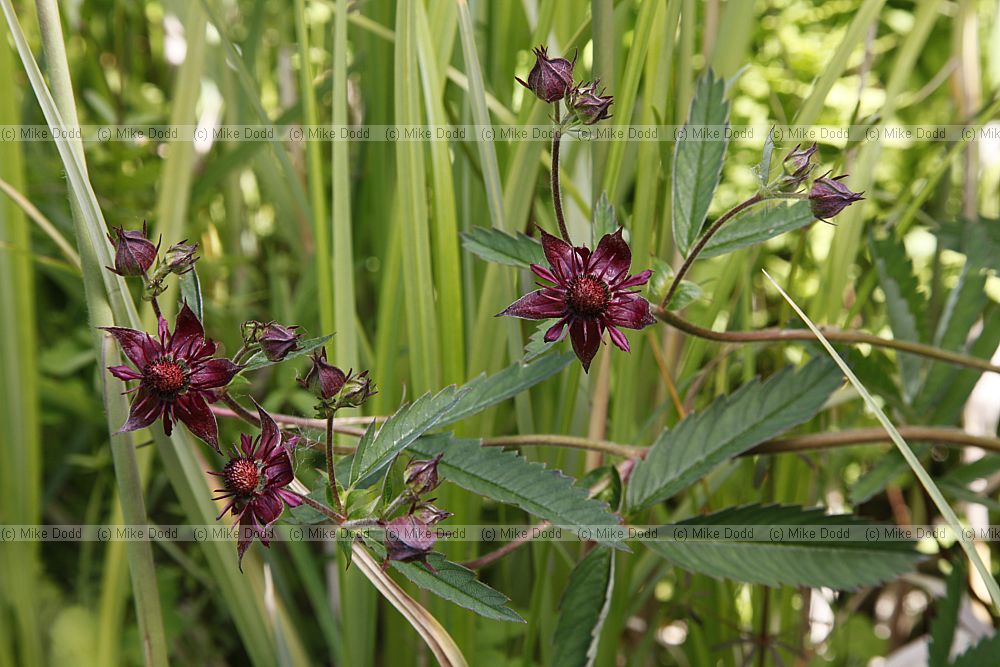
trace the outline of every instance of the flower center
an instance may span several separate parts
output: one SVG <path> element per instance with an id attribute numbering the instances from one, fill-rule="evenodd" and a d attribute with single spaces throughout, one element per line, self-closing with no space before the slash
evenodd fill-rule
<path id="1" fill-rule="evenodd" d="M 246 457 L 241 457 L 230 460 L 224 468 L 223 475 L 225 486 L 231 491 L 242 495 L 250 494 L 257 490 L 262 477 L 261 472 L 254 460 Z"/>
<path id="2" fill-rule="evenodd" d="M 175 395 L 183 389 L 186 383 L 186 374 L 184 368 L 178 363 L 170 359 L 161 358 L 146 367 L 144 373 L 144 381 L 161 396 L 170 396 Z"/>
<path id="3" fill-rule="evenodd" d="M 566 301 L 569 308 L 575 315 L 585 318 L 590 318 L 598 316 L 604 313 L 610 301 L 611 295 L 608 286 L 602 281 L 590 275 L 583 275 L 573 279 L 568 288 Z"/>

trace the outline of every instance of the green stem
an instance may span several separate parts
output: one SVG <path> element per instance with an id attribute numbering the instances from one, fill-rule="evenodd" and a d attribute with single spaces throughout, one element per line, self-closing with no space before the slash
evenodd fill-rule
<path id="1" fill-rule="evenodd" d="M 960 366 L 991 372 L 1000 373 L 1000 367 L 980 358 L 944 350 L 928 345 L 907 341 L 886 339 L 876 335 L 862 332 L 820 329 L 829 341 L 857 344 L 862 343 L 909 353 Z M 723 342 L 742 343 L 791 341 L 814 341 L 815 337 L 807 330 L 795 329 L 766 329 L 754 331 L 738 331 L 718 332 L 698 326 L 667 310 L 656 308 L 653 313 L 657 318 L 682 331 L 701 338 Z"/>

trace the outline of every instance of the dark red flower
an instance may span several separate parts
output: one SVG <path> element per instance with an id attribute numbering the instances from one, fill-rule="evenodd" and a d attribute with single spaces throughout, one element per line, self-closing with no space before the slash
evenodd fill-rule
<path id="1" fill-rule="evenodd" d="M 321 399 L 326 400 L 333 398 L 340 392 L 349 377 L 340 369 L 328 363 L 325 349 L 321 348 L 311 355 L 312 365 L 306 376 L 298 379 L 299 384 Z"/>
<path id="2" fill-rule="evenodd" d="M 562 240 L 542 231 L 542 246 L 550 268 L 532 264 L 531 269 L 536 275 L 553 284 L 524 296 L 499 314 L 533 320 L 560 318 L 544 335 L 545 342 L 554 342 L 562 338 L 567 324 L 574 349 L 586 372 L 598 349 L 604 332 L 608 330 L 612 342 L 623 351 L 629 351 L 629 343 L 618 327 L 640 329 L 654 323 L 648 301 L 631 288 L 645 284 L 653 272 L 648 270 L 630 277 L 631 252 L 620 227 L 616 233 L 605 235 L 592 253 L 587 247 L 574 247 Z"/>
<path id="3" fill-rule="evenodd" d="M 102 327 L 117 339 L 125 355 L 135 368 L 125 365 L 110 367 L 108 371 L 123 381 L 140 380 L 139 386 L 129 392 L 135 391 L 129 416 L 119 432 L 132 431 L 146 427 L 162 416 L 164 432 L 170 436 L 174 421 L 179 420 L 195 435 L 219 451 L 217 423 L 207 404 L 216 398 L 213 389 L 226 386 L 241 368 L 226 358 L 212 358 L 218 345 L 206 337 L 201 323 L 185 302 L 178 315 L 174 332 L 170 334 L 166 320 L 159 317 L 158 340 L 145 332 L 119 327 Z"/>
<path id="4" fill-rule="evenodd" d="M 529 74 L 527 82 L 516 77 L 515 78 L 521 85 L 530 90 L 540 99 L 548 103 L 563 99 L 572 87 L 573 77 L 573 70 L 576 60 L 576 55 L 572 62 L 562 58 L 548 58 L 546 46 L 540 46 L 532 50 L 536 56 L 536 63 Z"/>
<path id="5" fill-rule="evenodd" d="M 436 540 L 435 531 L 419 519 L 411 515 L 403 515 L 392 520 L 385 524 L 385 534 L 384 543 L 386 550 L 386 558 L 382 565 L 384 570 L 390 561 L 411 562 L 415 561 L 422 562 L 430 571 L 434 570 L 426 561 L 426 557 L 430 552 Z"/>
<path id="6" fill-rule="evenodd" d="M 598 94 L 597 87 L 600 82 L 596 80 L 590 83 L 582 84 L 572 90 L 570 94 L 569 105 L 580 122 L 586 125 L 592 125 L 600 121 L 611 117 L 609 110 L 614 101 L 613 96 L 604 95 L 604 89 Z"/>
<path id="7" fill-rule="evenodd" d="M 438 487 L 440 482 L 437 469 L 443 454 L 439 454 L 430 460 L 414 460 L 409 463 L 404 471 L 405 477 L 405 482 L 412 492 L 418 496 L 429 493 Z"/>
<path id="8" fill-rule="evenodd" d="M 855 193 L 840 181 L 848 176 L 846 174 L 833 178 L 829 178 L 825 175 L 816 179 L 813 184 L 809 194 L 809 199 L 813 215 L 817 218 L 824 221 L 838 214 L 845 208 L 855 202 L 864 199 L 863 192 Z"/>
<path id="9" fill-rule="evenodd" d="M 302 335 L 296 332 L 297 326 L 285 327 L 274 322 L 269 322 L 263 329 L 260 335 L 260 345 L 267 359 L 273 362 L 281 361 L 291 352 L 298 349 L 298 342 Z"/>
<path id="10" fill-rule="evenodd" d="M 147 226 L 144 221 L 142 231 L 128 231 L 121 227 L 112 228 L 113 236 L 109 233 L 108 240 L 115 246 L 115 268 L 107 267 L 111 271 L 123 276 L 136 276 L 143 275 L 150 268 L 157 256 L 159 244 L 155 245 L 147 238 Z"/>
<path id="11" fill-rule="evenodd" d="M 222 518 L 228 511 L 237 518 L 233 525 L 239 524 L 238 552 L 240 563 L 253 538 L 257 537 L 265 547 L 269 547 L 268 529 L 281 514 L 286 503 L 290 508 L 300 505 L 302 501 L 298 495 L 284 488 L 294 480 L 292 453 L 298 440 L 296 436 L 283 440 L 281 432 L 271 416 L 255 401 L 261 425 L 261 433 L 255 440 L 246 434 L 241 434 L 241 441 L 221 473 L 211 472 L 223 480 L 224 488 L 215 490 L 221 494 L 213 500 L 230 499 L 217 518 Z"/>

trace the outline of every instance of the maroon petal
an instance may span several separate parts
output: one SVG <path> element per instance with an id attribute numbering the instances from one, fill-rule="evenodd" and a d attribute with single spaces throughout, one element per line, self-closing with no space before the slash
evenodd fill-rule
<path id="1" fill-rule="evenodd" d="M 282 489 L 278 489 L 274 492 L 290 507 L 296 507 L 302 504 L 302 499 L 296 493 Z"/>
<path id="2" fill-rule="evenodd" d="M 100 327 L 104 330 L 112 334 L 118 342 L 123 352 L 129 360 L 139 368 L 143 368 L 158 356 L 159 350 L 155 342 L 147 333 L 131 329 L 118 327 Z"/>
<path id="3" fill-rule="evenodd" d="M 184 302 L 177 317 L 174 332 L 169 345 L 169 350 L 184 356 L 190 354 L 195 346 L 204 342 L 204 330 L 201 323 L 188 305 Z"/>
<path id="4" fill-rule="evenodd" d="M 589 367 L 599 348 L 601 336 L 601 329 L 597 320 L 589 319 L 575 319 L 570 326 L 570 335 L 574 350 L 581 362 L 585 371 L 589 372 Z"/>
<path id="5" fill-rule="evenodd" d="M 120 433 L 134 431 L 149 426 L 161 415 L 162 409 L 161 401 L 155 393 L 144 388 L 140 388 L 131 404 L 129 417 L 119 430 Z"/>
<path id="6" fill-rule="evenodd" d="M 252 506 L 251 510 L 265 527 L 275 521 L 280 515 L 283 509 L 283 505 L 280 499 L 272 493 L 263 493 L 252 501 Z"/>
<path id="7" fill-rule="evenodd" d="M 546 288 L 529 293 L 513 303 L 497 316 L 509 316 L 527 319 L 545 319 L 562 316 L 565 312 L 565 300 L 562 292 L 554 289 Z"/>
<path id="8" fill-rule="evenodd" d="M 543 338 L 545 342 L 554 342 L 560 340 L 563 336 L 563 331 L 569 317 L 563 317 L 547 330 Z"/>
<path id="9" fill-rule="evenodd" d="M 241 448 L 244 455 L 248 457 L 252 457 L 253 453 L 253 440 L 251 436 L 247 434 L 241 434 Z"/>
<path id="10" fill-rule="evenodd" d="M 631 250 L 622 237 L 623 228 L 619 228 L 614 234 L 607 234 L 602 237 L 596 249 L 590 257 L 587 266 L 587 272 L 609 283 L 627 274 L 631 263 Z"/>
<path id="11" fill-rule="evenodd" d="M 652 270 L 645 270 L 645 271 L 630 277 L 617 284 L 613 285 L 613 288 L 617 290 L 625 289 L 641 285 L 646 284 L 653 273 Z"/>
<path id="12" fill-rule="evenodd" d="M 561 282 L 550 270 L 537 264 L 531 264 L 530 267 L 531 271 L 544 280 L 557 284 Z"/>
<path id="13" fill-rule="evenodd" d="M 256 400 L 251 397 L 251 400 L 257 409 L 260 421 L 261 431 L 261 435 L 259 441 L 261 449 L 255 453 L 258 458 L 266 460 L 275 449 L 281 446 L 281 434 L 277 425 L 273 419 L 260 405 Z"/>
<path id="14" fill-rule="evenodd" d="M 289 484 L 294 477 L 292 466 L 287 454 L 283 449 L 279 449 L 278 454 L 273 463 L 266 467 L 266 473 L 268 480 L 267 486 L 274 491 Z"/>
<path id="15" fill-rule="evenodd" d="M 655 318 L 651 315 L 649 302 L 637 293 L 616 294 L 605 314 L 605 320 L 612 325 L 634 329 L 641 329 L 655 322 Z"/>
<path id="16" fill-rule="evenodd" d="M 177 398 L 174 405 L 174 415 L 177 419 L 185 424 L 192 434 L 209 444 L 217 451 L 221 451 L 218 442 L 218 427 L 214 416 L 204 398 L 198 392 L 190 392 Z"/>
<path id="17" fill-rule="evenodd" d="M 219 359 L 211 359 L 200 365 L 190 376 L 191 385 L 198 389 L 206 389 L 226 386 L 242 368 L 227 359 L 221 358 Z"/>
<path id="18" fill-rule="evenodd" d="M 630 350 L 629 342 L 623 333 L 613 325 L 608 325 L 607 328 L 611 341 L 620 349 L 625 352 L 629 352 Z"/>
<path id="19" fill-rule="evenodd" d="M 543 251 L 547 260 L 553 269 L 555 276 L 562 279 L 558 282 L 565 282 L 577 272 L 577 258 L 574 248 L 562 239 L 549 234 L 541 229 Z"/>
<path id="20" fill-rule="evenodd" d="M 115 377 L 121 380 L 126 381 L 141 379 L 142 375 L 128 366 L 124 365 L 108 367 L 109 372 Z"/>

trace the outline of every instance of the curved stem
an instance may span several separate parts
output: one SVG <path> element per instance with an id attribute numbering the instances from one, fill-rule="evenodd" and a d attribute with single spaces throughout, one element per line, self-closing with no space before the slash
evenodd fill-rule
<path id="1" fill-rule="evenodd" d="M 555 128 L 552 142 L 551 157 L 551 183 L 554 211 L 561 235 L 566 242 L 572 245 L 564 217 L 561 196 L 559 170 L 559 161 L 561 136 L 560 101 L 555 102 Z"/>
<path id="2" fill-rule="evenodd" d="M 219 399 L 231 409 L 231 413 L 223 412 L 221 414 L 218 408 L 212 407 L 213 413 L 223 416 L 233 416 L 241 419 L 254 426 L 260 426 L 259 418 L 241 405 L 227 392 L 223 391 Z"/>
<path id="3" fill-rule="evenodd" d="M 886 339 L 876 335 L 855 331 L 847 331 L 822 329 L 824 335 L 829 341 L 849 343 L 864 343 L 877 347 L 888 348 L 921 356 L 952 364 L 991 372 L 1000 373 L 1000 367 L 980 358 L 944 350 L 928 345 L 906 341 Z M 766 329 L 754 331 L 738 331 L 718 332 L 698 326 L 665 309 L 657 308 L 654 313 L 657 318 L 680 330 L 700 338 L 718 341 L 740 343 L 794 341 L 816 341 L 810 330 L 804 329 Z"/>
<path id="4" fill-rule="evenodd" d="M 304 494 L 296 492 L 292 492 L 306 505 L 318 511 L 325 516 L 339 524 L 341 524 L 345 521 L 345 517 L 323 504 L 316 501 Z"/>
<path id="5" fill-rule="evenodd" d="M 773 454 L 802 451 L 811 451 L 863 444 L 887 442 L 892 442 L 884 429 L 875 427 L 828 433 L 820 433 L 773 440 L 761 444 L 747 451 L 743 455 Z M 906 440 L 929 442 L 955 447 L 978 447 L 995 452 L 1000 452 L 1000 439 L 972 435 L 955 428 L 910 426 L 896 428 Z"/>
<path id="6" fill-rule="evenodd" d="M 717 231 L 727 222 L 741 212 L 752 206 L 765 200 L 765 196 L 759 193 L 732 208 L 715 221 L 702 235 L 690 250 L 686 258 L 676 273 L 668 291 L 661 303 L 662 308 L 666 309 L 682 280 L 689 270 L 694 261 Z"/>
<path id="7" fill-rule="evenodd" d="M 543 521 L 529 529 L 525 529 L 523 533 L 517 538 L 490 552 L 476 559 L 467 561 L 461 563 L 464 567 L 474 570 L 482 568 L 511 553 L 530 541 L 533 532 L 546 527 L 551 523 L 547 521 Z"/>

